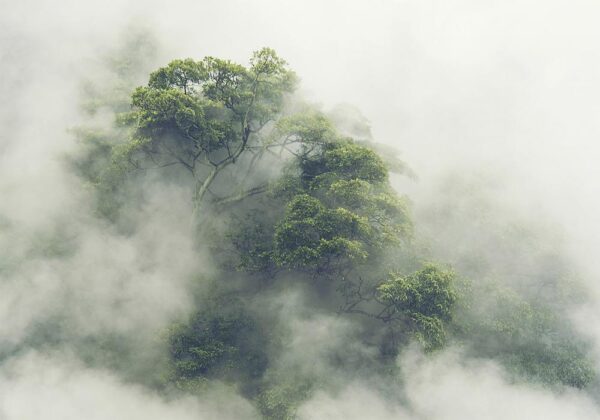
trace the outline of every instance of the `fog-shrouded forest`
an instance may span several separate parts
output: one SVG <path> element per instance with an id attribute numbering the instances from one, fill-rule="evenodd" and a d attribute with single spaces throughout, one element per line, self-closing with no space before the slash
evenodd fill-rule
<path id="1" fill-rule="evenodd" d="M 600 266 L 595 255 L 600 243 L 598 104 L 600 49 L 596 44 L 600 6 L 588 1 L 421 1 L 277 2 L 273 1 L 65 2 L 0 0 L 0 349 L 0 420 L 129 419 L 372 419 L 376 420 L 535 419 L 600 419 Z"/>

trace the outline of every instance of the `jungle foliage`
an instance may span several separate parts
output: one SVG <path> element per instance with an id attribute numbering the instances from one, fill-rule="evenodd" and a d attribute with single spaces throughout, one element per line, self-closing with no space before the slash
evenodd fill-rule
<path id="1" fill-rule="evenodd" d="M 282 362 L 289 351 L 289 329 L 281 312 L 265 308 L 261 300 L 284 289 L 301 290 L 305 297 L 302 303 L 310 316 L 329 316 L 351 323 L 353 346 L 374 349 L 367 357 L 344 341 L 323 356 L 329 365 L 346 373 L 367 376 L 377 371 L 390 381 L 396 371 L 395 357 L 411 342 L 419 342 L 425 352 L 435 352 L 452 343 L 469 347 L 475 356 L 500 361 L 522 380 L 533 380 L 552 386 L 586 387 L 596 379 L 582 339 L 566 333 L 570 327 L 557 312 L 535 302 L 535 298 L 490 281 L 482 288 L 474 270 L 461 277 L 447 265 L 431 262 L 432 256 L 416 246 L 408 200 L 390 185 L 391 172 L 410 175 L 405 165 L 379 153 L 377 145 L 348 136 L 335 122 L 336 118 L 292 96 L 298 80 L 285 61 L 268 47 L 253 53 L 248 66 L 213 57 L 175 60 L 151 73 L 146 85 L 133 89 L 129 108 L 108 104 L 116 116 L 112 132 L 77 131 L 87 150 L 78 165 L 81 174 L 94 187 L 98 197 L 98 214 L 119 225 L 128 217 L 125 209 L 144 199 L 143 187 L 149 182 L 176 184 L 189 190 L 190 223 L 200 247 L 209 248 L 216 268 L 210 291 L 198 299 L 197 310 L 188 320 L 181 320 L 167 333 L 169 367 L 163 386 L 200 394 L 210 381 L 221 381 L 236 387 L 256 404 L 267 419 L 293 418 L 296 407 L 314 391 L 329 383 L 326 373 L 296 371 Z M 477 301 L 482 295 L 491 303 L 483 315 Z"/>

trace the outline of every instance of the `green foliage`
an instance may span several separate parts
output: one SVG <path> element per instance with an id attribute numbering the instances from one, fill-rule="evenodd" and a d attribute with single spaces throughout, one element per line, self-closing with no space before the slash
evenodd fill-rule
<path id="1" fill-rule="evenodd" d="M 150 169 L 157 169 L 155 178 L 191 187 L 195 213 L 203 201 L 202 228 L 196 231 L 198 243 L 207 242 L 214 258 L 216 292 L 205 295 L 188 321 L 173 326 L 168 332 L 169 384 L 187 392 L 201 393 L 214 381 L 223 381 L 251 399 L 267 419 L 294 419 L 297 408 L 319 384 L 318 375 L 287 373 L 276 327 L 290 320 L 268 306 L 255 305 L 257 297 L 277 296 L 291 284 L 307 297 L 299 317 L 340 314 L 352 325 L 356 349 L 343 340 L 332 340 L 331 369 L 357 368 L 357 360 L 374 372 L 397 372 L 395 359 L 401 347 L 416 338 L 427 352 L 441 348 L 452 338 L 463 342 L 475 356 L 498 360 L 519 377 L 548 384 L 584 387 L 596 378 L 584 344 L 556 309 L 567 301 L 558 300 L 560 285 L 553 274 L 544 273 L 544 285 L 553 290 L 536 303 L 535 294 L 518 288 L 489 283 L 484 246 L 470 252 L 457 271 L 476 279 L 469 285 L 455 272 L 422 262 L 430 257 L 412 243 L 413 228 L 406 200 L 390 186 L 390 172 L 412 173 L 394 154 L 370 142 L 370 127 L 361 117 L 355 124 L 339 108 L 332 118 L 309 106 L 286 107 L 286 99 L 295 87 L 296 76 L 273 50 L 266 48 L 253 54 L 248 67 L 215 57 L 175 60 L 150 74 L 148 84 L 132 90 L 129 109 L 124 109 L 122 101 L 110 104 L 116 116 L 111 130 L 80 129 L 75 132 L 89 148 L 76 165 L 80 174 L 96 188 L 100 212 L 114 220 L 120 203 L 136 203 L 142 195 L 141 176 Z M 500 250 L 507 266 L 517 266 L 517 253 L 534 254 L 518 240 L 520 248 L 504 245 Z M 38 251 L 58 256 L 67 250 L 43 241 Z M 441 239 L 445 225 L 434 228 L 433 239 Z M 521 273 L 499 270 L 507 279 Z M 357 132 L 362 142 L 345 136 Z M 451 256 L 456 247 L 453 242 L 446 252 Z M 485 220 L 478 220 L 477 229 L 485 226 Z"/>
<path id="2" fill-rule="evenodd" d="M 529 380 L 550 385 L 560 384 L 577 388 L 584 388 L 592 383 L 597 377 L 594 365 L 586 353 L 578 345 L 566 340 L 559 340 L 548 343 L 538 342 L 515 346 L 510 353 L 500 358 L 512 371 Z"/>
<path id="3" fill-rule="evenodd" d="M 307 384 L 301 383 L 283 383 L 267 389 L 260 394 L 257 399 L 257 404 L 260 411 L 264 418 L 270 420 L 293 420 L 297 419 L 296 412 L 301 402 L 307 399 L 310 394 L 311 387 Z"/>
<path id="4" fill-rule="evenodd" d="M 387 169 L 381 158 L 374 152 L 370 149 L 351 142 L 343 142 L 345 143 L 328 145 L 323 155 L 321 160 L 313 161 L 312 164 L 316 164 L 314 169 L 306 171 L 308 173 L 313 172 L 315 176 L 322 176 L 328 173 L 334 173 L 339 177 L 343 179 L 357 179 L 375 183 L 383 182 L 387 180 Z M 323 173 L 317 175 L 318 171 Z"/>
<path id="5" fill-rule="evenodd" d="M 329 119 L 323 114 L 311 108 L 307 108 L 299 112 L 282 117 L 276 122 L 274 131 L 271 137 L 271 142 L 284 138 L 284 145 L 290 145 L 298 143 L 304 146 L 303 154 L 317 146 L 336 141 L 338 135 Z"/>
<path id="6" fill-rule="evenodd" d="M 590 343 L 578 333 L 572 324 L 572 309 L 586 302 L 587 297 L 576 275 L 576 271 L 563 249 L 564 239 L 554 226 L 547 226 L 507 209 L 505 201 L 498 199 L 498 190 L 503 187 L 497 180 L 482 175 L 465 177 L 460 172 L 445 178 L 435 193 L 436 200 L 423 215 L 420 231 L 427 232 L 436 257 L 451 262 L 462 276 L 472 280 L 458 292 L 457 308 L 451 328 L 454 337 L 474 356 L 498 361 L 513 374 L 515 380 L 536 382 L 553 387 L 567 386 L 586 387 L 598 380 L 589 355 Z"/>
<path id="7" fill-rule="evenodd" d="M 194 86 L 200 84 L 202 80 L 207 78 L 206 69 L 199 63 L 189 58 L 182 60 L 174 60 L 167 65 L 151 73 L 150 76 L 148 86 L 155 89 L 165 90 L 171 88 L 177 88 L 185 93 L 193 93 Z"/>
<path id="8" fill-rule="evenodd" d="M 377 287 L 377 299 L 385 306 L 385 311 L 381 316 L 388 322 L 398 320 L 405 323 L 415 332 L 416 336 L 424 345 L 426 349 L 434 349 L 441 348 L 445 341 L 446 333 L 443 325 L 451 321 L 453 306 L 457 297 L 453 287 L 454 273 L 447 271 L 443 271 L 433 265 L 429 264 L 422 269 L 412 274 L 404 276 L 397 273 L 391 273 L 389 278 L 383 283 Z"/>
<path id="9" fill-rule="evenodd" d="M 288 205 L 285 217 L 275 226 L 274 247 L 274 260 L 277 265 L 295 268 L 307 266 L 322 266 L 336 257 L 345 257 L 351 260 L 365 259 L 367 255 L 364 249 L 364 242 L 369 239 L 370 231 L 367 220 L 343 208 L 328 209 L 317 199 L 308 195 L 296 195 Z"/>
<path id="10" fill-rule="evenodd" d="M 387 171 L 381 159 L 371 150 L 347 140 L 328 143 L 321 137 L 323 143 L 319 150 L 301 155 L 295 163 L 295 169 L 290 169 L 273 188 L 274 204 L 285 202 L 285 213 L 273 226 L 272 244 L 265 243 L 266 237 L 256 242 L 257 249 L 239 249 L 245 253 L 242 258 L 247 265 L 257 265 L 247 258 L 253 255 L 263 259 L 270 253 L 274 265 L 291 269 L 315 269 L 319 271 L 328 271 L 341 264 L 365 264 L 373 251 L 400 244 L 402 240 L 410 238 L 411 224 L 405 202 L 393 192 L 387 183 Z"/>
<path id="11" fill-rule="evenodd" d="M 450 272 L 441 270 L 430 263 L 422 269 L 405 277 L 393 272 L 388 280 L 378 287 L 379 298 L 382 302 L 392 305 L 395 312 L 403 312 L 409 314 L 418 313 L 427 317 L 436 317 L 446 321 L 451 318 L 451 308 L 456 298 L 455 294 L 451 287 L 454 275 Z"/>
<path id="12" fill-rule="evenodd" d="M 246 154 L 253 153 L 253 162 L 259 157 L 255 154 L 269 142 L 264 127 L 282 112 L 285 96 L 295 88 L 295 76 L 273 50 L 266 48 L 253 54 L 248 68 L 230 61 L 211 57 L 198 61 L 192 59 L 176 60 L 150 74 L 148 85 L 136 88 L 131 96 L 131 111 L 119 113 L 118 121 L 123 127 L 118 136 L 120 141 L 104 142 L 103 159 L 107 164 L 103 165 L 103 172 L 90 177 L 98 189 L 115 192 L 133 172 L 143 173 L 151 169 L 176 168 L 186 176 L 194 191 L 191 195 L 195 210 L 199 208 L 215 179 L 226 170 L 231 174 L 236 172 L 230 167 L 239 166 L 240 171 L 251 172 L 252 168 L 247 164 Z"/>
<path id="13" fill-rule="evenodd" d="M 251 381 L 261 377 L 267 362 L 266 357 L 260 348 L 262 334 L 259 328 L 248 314 L 244 312 L 243 307 L 237 299 L 232 302 L 222 298 L 217 298 L 214 302 L 194 315 L 188 323 L 179 325 L 172 328 L 169 335 L 169 344 L 173 370 L 173 381 L 187 384 L 214 378 L 229 381 Z"/>
<path id="14" fill-rule="evenodd" d="M 258 273 L 263 275 L 267 275 L 271 273 L 275 267 L 275 263 L 273 259 L 273 246 L 274 226 L 271 220 L 267 220 L 264 213 L 254 212 L 247 212 L 245 216 L 246 223 L 235 227 L 228 236 L 235 250 L 235 254 L 238 260 L 233 265 L 238 269 L 250 273 Z"/>
<path id="15" fill-rule="evenodd" d="M 509 288 L 491 284 L 486 288 L 488 301 L 461 315 L 457 320 L 461 329 L 459 336 L 470 345 L 473 353 L 481 357 L 489 357 L 499 360 L 513 373 L 528 380 L 551 385 L 559 384 L 581 388 L 591 383 L 596 377 L 593 365 L 587 355 L 587 343 L 573 333 L 568 320 L 561 318 L 558 313 L 543 302 L 529 302 Z M 463 295 L 461 299 L 467 299 L 470 295 Z"/>

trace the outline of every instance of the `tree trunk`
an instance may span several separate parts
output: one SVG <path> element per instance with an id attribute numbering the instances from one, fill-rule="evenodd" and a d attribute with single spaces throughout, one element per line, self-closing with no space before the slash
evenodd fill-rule
<path id="1" fill-rule="evenodd" d="M 218 173 L 220 168 L 216 166 L 212 170 L 206 179 L 202 182 L 199 181 L 196 185 L 193 200 L 193 209 L 192 220 L 193 224 L 197 224 L 202 201 L 208 189 Z"/>

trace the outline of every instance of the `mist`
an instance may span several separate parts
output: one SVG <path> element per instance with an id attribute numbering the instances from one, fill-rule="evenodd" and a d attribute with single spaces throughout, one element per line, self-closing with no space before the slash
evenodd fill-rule
<path id="1" fill-rule="evenodd" d="M 597 45 L 599 5 L 591 1 L 535 1 L 417 0 L 299 2 L 266 0 L 107 2 L 0 1 L 0 307 L 0 419 L 260 419 L 259 411 L 243 390 L 217 379 L 203 385 L 200 394 L 159 386 L 169 373 L 167 334 L 172 325 L 192 316 L 211 290 L 218 267 L 207 246 L 197 244 L 189 222 L 192 209 L 184 187 L 154 174 L 145 179 L 121 218 L 114 224 L 96 215 L 97 196 L 72 167 L 85 151 L 74 133 L 79 126 L 108 127 L 114 116 L 105 108 L 92 115 L 84 111 L 86 90 L 119 92 L 119 79 L 106 65 L 138 33 L 150 41 L 128 83 L 133 87 L 146 84 L 150 72 L 176 58 L 215 56 L 246 64 L 251 52 L 265 46 L 275 49 L 300 78 L 299 98 L 328 112 L 340 104 L 357 108 L 367 121 L 373 141 L 395 148 L 416 177 L 392 176 L 392 186 L 410 202 L 417 244 L 429 260 L 442 261 L 473 284 L 474 311 L 500 313 L 504 304 L 487 300 L 484 283 L 498 282 L 529 299 L 553 274 L 574 281 L 571 292 L 582 295 L 563 304 L 539 292 L 570 333 L 583 337 L 595 370 L 600 369 L 600 265 L 595 254 L 600 244 L 600 190 L 598 105 L 600 50 Z M 281 339 L 267 349 L 272 361 L 265 377 L 319 378 L 320 387 L 297 403 L 297 418 L 306 419 L 576 419 L 600 419 L 597 378 L 587 389 L 548 386 L 523 379 L 476 346 L 455 341 L 432 355 L 411 344 L 396 356 L 394 378 L 369 370 L 377 349 L 359 340 L 365 328 L 324 309 L 306 310 L 317 298 L 292 279 L 286 279 L 259 297 L 248 298 L 248 310 Z M 353 371 L 337 360 L 352 361 Z"/>

